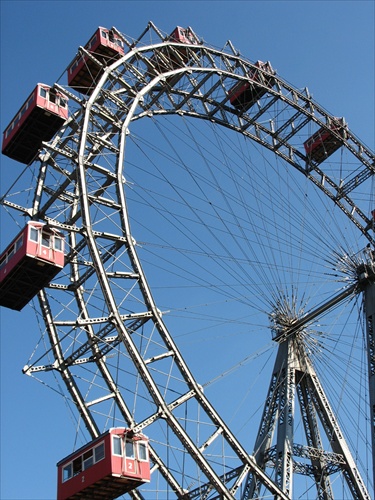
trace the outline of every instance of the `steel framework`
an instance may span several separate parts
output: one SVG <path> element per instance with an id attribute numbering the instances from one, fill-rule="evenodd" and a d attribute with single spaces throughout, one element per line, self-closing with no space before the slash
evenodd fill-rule
<path id="1" fill-rule="evenodd" d="M 202 43 L 188 46 L 169 41 L 151 22 L 138 40 L 130 40 L 114 28 L 127 47 L 124 57 L 106 67 L 82 47 L 78 50 L 102 67 L 102 74 L 89 98 L 72 92 L 65 86 L 55 84 L 77 107 L 53 141 L 46 143 L 35 162 L 38 166 L 34 200 L 29 207 L 4 196 L 2 205 L 64 231 L 69 243 L 67 277 L 39 293 L 39 302 L 54 360 L 49 364 L 31 364 L 23 369 L 26 374 L 54 371 L 60 375 L 90 435 L 94 438 L 104 430 L 101 415 L 113 413 L 136 432 L 151 431 L 157 422 L 164 437 L 150 449 L 154 474 L 159 473 L 170 491 L 178 498 L 258 498 L 266 492 L 275 498 L 293 498 L 293 478 L 296 473 L 311 476 L 316 484 L 316 498 L 334 498 L 329 476 L 338 471 L 342 473 L 354 498 L 370 498 L 312 362 L 305 342 L 306 330 L 315 319 L 347 298 L 364 293 L 368 342 L 371 406 L 374 410 L 374 262 L 372 257 L 357 262 L 354 282 L 342 292 L 309 313 L 300 315 L 287 301 L 278 304 L 270 316 L 274 338 L 279 347 L 254 451 L 250 454 L 214 408 L 191 372 L 164 320 L 146 278 L 131 227 L 125 189 L 129 185 L 124 176 L 127 142 L 137 121 L 168 115 L 204 120 L 238 133 L 274 153 L 318 188 L 342 211 L 370 245 L 374 246 L 373 221 L 357 201 L 356 190 L 375 174 L 374 155 L 348 129 L 345 138 L 337 136 L 357 167 L 344 180 L 335 178 L 322 164 L 310 161 L 303 148 L 301 135 L 321 127 L 328 129 L 333 117 L 312 100 L 307 90 L 297 90 L 276 75 L 271 88 L 262 69 L 257 85 L 267 91 L 257 104 L 245 112 L 235 108 L 229 103 L 230 89 L 239 81 L 247 81 L 247 76 L 256 66 L 242 57 L 229 42 L 222 51 Z M 80 369 L 93 364 L 100 381 L 88 401 L 82 391 Z M 120 347 L 126 354 L 123 391 L 108 360 Z M 297 399 L 300 407 L 307 445 L 295 443 L 292 435 Z M 200 416 L 200 427 L 186 417 L 188 407 Z M 137 395 L 137 412 L 132 411 L 129 394 Z M 372 409 L 372 440 L 374 445 L 375 414 Z M 166 46 L 175 63 L 165 57 Z M 132 498 L 144 498 L 135 489 Z M 171 459 L 167 451 L 173 449 L 176 458 Z M 181 46 L 188 55 L 181 60 Z M 325 450 L 326 439 L 331 445 L 331 451 Z M 219 456 L 218 449 L 223 450 L 224 463 Z M 145 45 L 151 36 L 157 40 Z"/>

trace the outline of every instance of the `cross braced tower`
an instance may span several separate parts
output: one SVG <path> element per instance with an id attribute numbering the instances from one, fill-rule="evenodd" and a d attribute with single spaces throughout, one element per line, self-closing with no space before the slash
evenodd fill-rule
<path id="1" fill-rule="evenodd" d="M 141 493 L 154 500 L 156 490 L 166 498 L 250 498 L 265 494 L 279 498 L 293 497 L 298 476 L 311 477 L 321 498 L 332 498 L 332 474 L 341 472 L 354 498 L 369 498 L 349 453 L 336 418 L 310 358 L 315 343 L 310 331 L 317 317 L 363 289 L 367 297 L 370 281 L 354 267 L 355 281 L 335 296 L 336 278 L 325 281 L 328 261 L 345 229 L 373 244 L 372 221 L 363 200 L 374 175 L 374 154 L 356 138 L 342 119 L 335 118 L 313 101 L 307 89 L 297 90 L 277 75 L 269 63 L 246 61 L 229 42 L 223 50 L 215 49 L 195 38 L 194 43 L 177 43 L 150 23 L 138 40 L 130 40 L 113 27 L 112 31 L 124 42 L 125 52 L 114 61 L 80 47 L 77 60 L 85 60 L 85 77 L 96 75 L 87 88 L 84 79 L 69 86 L 60 82 L 54 87 L 69 99 L 69 118 L 50 142 L 45 142 L 20 181 L 24 185 L 1 198 L 4 208 L 45 224 L 64 233 L 68 250 L 63 272 L 38 294 L 46 351 L 40 345 L 23 370 L 28 375 L 48 380 L 52 373 L 63 380 L 63 395 L 85 425 L 87 440 L 96 438 L 108 425 L 126 426 L 150 436 L 152 471 L 150 488 Z M 226 403 L 238 387 L 247 387 L 248 380 L 239 379 L 215 401 L 222 408 L 218 412 L 205 391 L 211 381 L 196 379 L 189 364 L 199 363 L 195 373 L 220 368 L 235 345 L 236 355 L 256 341 L 259 327 L 268 335 L 267 310 L 278 351 L 254 452 L 253 439 L 239 438 L 220 413 L 232 419 Z M 297 307 L 297 294 L 283 292 L 285 284 L 313 287 L 317 276 L 330 299 L 320 305 L 316 293 L 309 313 Z M 177 343 L 185 334 L 195 336 L 199 347 L 193 349 L 188 362 Z M 369 344 L 373 346 L 372 298 L 366 303 Z M 236 345 L 231 333 L 245 324 L 246 342 Z M 215 304 L 223 292 L 224 299 L 213 313 L 198 315 L 195 310 Z M 214 328 L 215 336 L 205 353 L 202 344 Z M 296 441 L 296 425 L 304 432 L 304 442 Z M 199 318 L 199 328 L 186 324 Z M 30 201 L 30 185 L 35 197 Z"/>
<path id="2" fill-rule="evenodd" d="M 363 293 L 364 310 L 366 321 L 370 384 L 370 419 L 374 422 L 374 373 L 374 341 L 373 322 L 375 302 L 375 272 L 373 252 L 364 252 L 364 260 L 355 262 L 352 270 L 355 276 L 355 282 L 344 291 L 317 309 L 307 314 L 296 310 L 296 297 L 291 298 L 283 296 L 276 304 L 274 311 L 270 315 L 274 341 L 279 345 L 270 385 L 254 451 L 257 462 L 264 470 L 274 469 L 275 482 L 293 499 L 293 481 L 294 473 L 313 477 L 317 491 L 317 498 L 326 500 L 334 498 L 331 485 L 331 476 L 340 472 L 344 477 L 354 498 L 366 499 L 370 498 L 347 444 L 309 355 L 309 344 L 314 341 L 309 332 L 309 327 L 313 321 L 326 311 L 352 295 Z M 294 439 L 294 427 L 297 408 L 303 425 L 306 445 L 296 443 Z M 244 498 L 258 498 L 259 492 L 255 478 L 250 474 Z"/>

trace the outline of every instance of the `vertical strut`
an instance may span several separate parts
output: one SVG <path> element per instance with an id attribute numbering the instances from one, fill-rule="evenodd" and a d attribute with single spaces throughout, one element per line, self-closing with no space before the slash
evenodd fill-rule
<path id="1" fill-rule="evenodd" d="M 372 451 L 373 472 L 374 490 L 374 499 L 375 497 L 375 330 L 375 268 L 374 253 L 372 252 L 366 265 L 358 269 L 359 274 L 359 278 L 362 282 L 364 298 L 364 310 L 366 329 L 367 344 L 368 364 L 369 388 L 370 410 L 370 421 L 371 429 Z"/>

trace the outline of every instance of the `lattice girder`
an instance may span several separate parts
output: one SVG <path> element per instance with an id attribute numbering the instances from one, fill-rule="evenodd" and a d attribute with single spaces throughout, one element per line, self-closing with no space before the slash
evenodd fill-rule
<path id="1" fill-rule="evenodd" d="M 52 142 L 44 144 L 34 199 L 30 207 L 3 200 L 4 205 L 66 231 L 70 250 L 68 255 L 69 275 L 62 284 L 51 285 L 51 289 L 61 294 L 60 305 L 49 303 L 45 292 L 40 293 L 40 302 L 54 354 L 54 363 L 25 367 L 25 373 L 59 371 L 92 437 L 100 434 L 96 421 L 113 404 L 118 410 L 118 419 L 138 431 L 160 426 L 166 434 L 171 433 L 176 457 L 171 465 L 165 452 L 151 448 L 152 462 L 178 497 L 190 498 L 203 491 L 207 497 L 234 498 L 248 474 L 278 498 L 288 498 L 293 466 L 289 461 L 288 484 L 274 483 L 239 442 L 212 406 L 190 371 L 163 320 L 163 313 L 156 305 L 141 264 L 138 246 L 132 234 L 124 188 L 129 187 L 126 178 L 126 145 L 136 122 L 166 115 L 207 120 L 242 134 L 279 156 L 310 180 L 335 202 L 372 244 L 373 238 L 369 231 L 372 220 L 358 208 L 355 198 L 357 188 L 375 174 L 373 154 L 348 130 L 345 139 L 338 137 L 358 166 L 344 180 L 331 177 L 321 164 L 311 163 L 304 152 L 303 140 L 314 128 L 327 127 L 333 117 L 315 103 L 306 91 L 296 90 L 275 74 L 272 87 L 267 84 L 266 74 L 234 52 L 227 53 L 202 45 L 183 46 L 189 56 L 185 66 L 169 68 L 164 53 L 167 48 L 178 56 L 179 44 L 168 41 L 144 46 L 140 41 L 129 42 L 124 36 L 129 52 L 105 70 L 87 102 L 60 86 L 76 104 L 77 110 Z M 255 69 L 263 75 L 257 85 L 265 90 L 265 95 L 244 114 L 230 104 L 230 90 L 238 81 L 248 81 L 247 73 Z M 262 431 L 267 437 L 261 449 L 265 458 L 272 439 L 280 395 L 272 385 L 267 403 L 267 422 L 262 422 Z M 77 367 L 85 367 L 102 378 L 88 402 L 76 381 L 82 382 Z M 199 471 L 199 487 L 177 467 L 185 460 Z M 190 406 L 206 423 L 197 430 L 185 416 Z M 138 415 L 134 415 L 124 394 L 143 400 Z M 218 448 L 225 448 L 226 463 L 218 466 L 212 458 Z M 126 357 L 126 364 L 118 379 L 114 362 L 120 355 Z M 284 397 L 290 402 L 291 382 Z M 311 445 L 315 446 L 319 439 L 311 438 Z M 309 423 L 311 435 L 314 425 Z"/>

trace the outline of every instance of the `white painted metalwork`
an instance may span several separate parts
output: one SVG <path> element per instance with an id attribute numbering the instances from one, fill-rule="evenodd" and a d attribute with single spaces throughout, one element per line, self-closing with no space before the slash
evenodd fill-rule
<path id="1" fill-rule="evenodd" d="M 176 342 L 176 334 L 167 324 L 168 313 L 157 302 L 148 279 L 154 268 L 142 261 L 142 242 L 137 243 L 133 225 L 150 224 L 150 231 L 159 232 L 153 220 L 136 220 L 129 203 L 133 190 L 145 188 L 144 197 L 154 196 L 145 170 L 138 186 L 134 180 L 128 153 L 150 122 L 170 118 L 170 131 L 183 121 L 212 124 L 214 129 L 225 129 L 234 145 L 233 132 L 266 151 L 322 195 L 327 201 L 370 247 L 374 245 L 373 222 L 362 197 L 375 173 L 374 156 L 348 129 L 344 138 L 336 134 L 354 167 L 342 178 L 325 162 L 315 163 L 307 157 L 302 143 L 319 127 L 330 130 L 331 115 L 310 98 L 309 91 L 296 89 L 275 74 L 271 87 L 264 72 L 238 54 L 230 43 L 223 52 L 204 44 L 188 45 L 170 42 L 151 22 L 138 41 L 129 40 L 117 30 L 128 48 L 123 57 L 105 68 L 90 97 L 79 96 L 61 84 L 55 86 L 67 94 L 74 105 L 69 119 L 54 140 L 46 144 L 35 164 L 39 165 L 34 199 L 30 207 L 5 196 L 1 204 L 65 231 L 70 249 L 63 277 L 39 294 L 39 302 L 53 356 L 52 362 L 30 362 L 23 371 L 28 374 L 56 371 L 61 377 L 92 439 L 111 421 L 124 422 L 136 432 L 144 430 L 150 438 L 153 480 L 142 494 L 150 499 L 158 488 L 158 498 L 291 498 L 295 498 L 297 474 L 308 477 L 316 487 L 315 498 L 338 498 L 330 477 L 335 474 L 344 478 L 345 487 L 354 498 L 369 499 L 368 485 L 363 480 L 311 359 L 309 330 L 329 311 L 364 294 L 366 315 L 372 401 L 374 407 L 373 273 L 362 279 L 357 274 L 364 260 L 353 261 L 339 291 L 299 312 L 294 305 L 299 299 L 284 290 L 273 291 L 262 311 L 268 311 L 274 340 L 279 347 L 254 449 L 231 429 L 197 381 Z M 265 90 L 264 96 L 244 111 L 230 104 L 231 89 L 240 81 L 246 83 L 251 69 L 260 72 L 256 86 Z M 249 295 L 258 293 L 250 281 L 262 282 L 264 273 L 278 272 L 278 257 L 261 267 L 260 248 L 248 245 L 249 260 L 259 258 L 249 277 Z M 256 240 L 269 232 L 280 237 L 273 250 L 282 252 L 284 235 L 272 214 L 263 226 L 254 224 L 249 232 Z M 246 227 L 249 222 L 244 213 L 231 219 L 233 207 L 221 212 L 221 232 L 209 231 L 209 238 L 225 241 L 225 231 L 241 219 Z M 213 194 L 221 191 L 218 184 L 194 172 L 197 190 L 206 182 L 213 200 L 205 204 L 214 214 L 219 211 Z M 306 443 L 295 442 L 295 426 L 298 408 Z M 267 187 L 261 176 L 266 163 L 252 168 L 251 181 Z M 289 214 L 290 249 L 301 243 L 292 227 L 294 215 Z M 203 255 L 208 247 L 200 246 L 199 231 L 190 235 Z M 244 231 L 240 224 L 232 233 L 245 240 Z M 276 199 L 269 202 L 269 212 L 278 211 Z M 92 368 L 92 383 L 85 383 L 86 372 Z M 225 242 L 220 259 L 226 264 Z M 203 211 L 191 201 L 192 212 Z M 344 259 L 346 252 L 339 250 L 336 257 Z M 301 265 L 291 257 L 290 267 Z M 248 264 L 244 250 L 244 274 Z M 152 35 L 156 42 L 144 44 Z M 176 157 L 183 166 L 183 153 Z M 205 148 L 193 142 L 193 149 Z M 373 269 L 371 260 L 364 269 Z M 165 210 L 155 203 L 155 211 Z M 375 419 L 372 411 L 372 431 Z"/>

